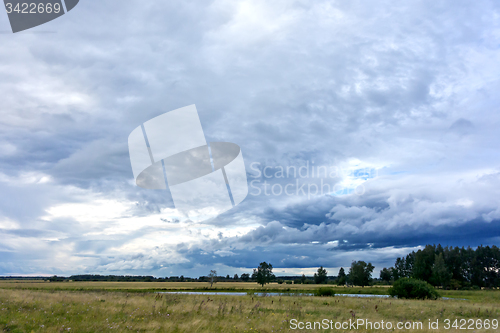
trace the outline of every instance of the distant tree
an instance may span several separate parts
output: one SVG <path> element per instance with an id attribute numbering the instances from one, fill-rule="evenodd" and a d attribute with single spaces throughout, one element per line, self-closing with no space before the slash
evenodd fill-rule
<path id="1" fill-rule="evenodd" d="M 393 277 L 395 281 L 401 278 L 406 277 L 405 274 L 405 259 L 404 257 L 402 258 L 397 258 L 395 264 L 394 268 L 392 268 L 392 277 Z"/>
<path id="2" fill-rule="evenodd" d="M 273 269 L 272 265 L 265 262 L 261 262 L 258 268 L 253 270 L 252 279 L 253 279 L 262 286 L 271 282 L 271 281 L 275 279 L 275 277 L 271 270 Z"/>
<path id="3" fill-rule="evenodd" d="M 236 274 L 234 274 L 233 279 L 234 281 L 235 279 L 235 281 L 239 279 L 238 275 Z"/>
<path id="4" fill-rule="evenodd" d="M 51 283 L 52 282 L 62 281 L 64 279 L 61 277 L 57 277 L 59 276 L 55 275 L 53 276 L 49 279 Z"/>
<path id="5" fill-rule="evenodd" d="M 431 283 L 436 286 L 440 286 L 445 287 L 449 286 L 453 274 L 449 272 L 445 264 L 443 253 L 438 254 L 440 255 L 435 255 L 434 265 L 433 263 L 432 270 Z"/>
<path id="6" fill-rule="evenodd" d="M 363 287 L 370 284 L 371 280 L 371 275 L 374 269 L 374 267 L 371 263 L 367 263 L 363 261 L 353 261 L 350 268 L 349 273 L 350 282 L 354 285 L 362 286 Z"/>
<path id="7" fill-rule="evenodd" d="M 226 279 L 226 280 L 230 280 L 231 279 L 229 274 L 227 274 Z"/>
<path id="8" fill-rule="evenodd" d="M 390 268 L 391 274 L 394 281 L 404 277 L 410 277 L 413 275 L 413 271 L 415 259 L 415 252 L 412 252 L 405 257 L 397 258 L 395 264 L 394 268 Z"/>
<path id="9" fill-rule="evenodd" d="M 304 284 L 305 284 L 306 280 L 306 276 L 303 274 L 302 273 L 301 279 L 301 283 Z"/>
<path id="10" fill-rule="evenodd" d="M 211 270 L 208 276 L 208 277 L 210 281 L 210 287 L 212 287 L 213 283 L 216 283 L 217 281 L 217 274 L 216 270 Z"/>
<path id="11" fill-rule="evenodd" d="M 484 287 L 489 288 L 496 287 L 500 286 L 500 249 L 493 245 L 492 247 L 486 246 L 483 250 L 482 258 L 481 263 L 484 268 L 483 275 L 483 279 Z"/>
<path id="12" fill-rule="evenodd" d="M 434 263 L 435 257 L 435 246 L 431 245 L 426 245 L 423 250 L 418 250 L 415 256 L 415 261 L 413 267 L 413 272 L 412 277 L 418 279 L 429 282 L 432 275 L 432 267 Z"/>
<path id="13" fill-rule="evenodd" d="M 241 280 L 245 282 L 248 282 L 250 278 L 250 274 L 244 273 L 242 274 L 241 275 Z"/>
<path id="14" fill-rule="evenodd" d="M 185 280 L 184 276 L 182 274 L 179 279 L 180 282 L 184 282 Z"/>
<path id="15" fill-rule="evenodd" d="M 461 255 L 461 250 L 457 247 L 454 248 L 450 247 L 445 247 L 443 254 L 446 265 L 452 275 L 452 279 L 454 279 L 453 284 L 455 288 L 459 288 L 465 281 L 464 276 L 460 273 L 462 273 L 463 261 Z"/>
<path id="16" fill-rule="evenodd" d="M 324 267 L 322 265 L 319 269 L 318 267 L 317 273 L 314 274 L 314 279 L 316 284 L 322 284 L 327 282 L 327 273 L 326 269 L 322 268 Z"/>
<path id="17" fill-rule="evenodd" d="M 411 277 L 413 273 L 415 261 L 415 257 L 416 255 L 414 251 L 413 251 L 407 255 L 404 262 L 404 269 L 403 274 L 404 272 L 404 277 Z"/>
<path id="18" fill-rule="evenodd" d="M 389 269 L 391 274 L 392 279 L 395 281 L 397 281 L 400 277 L 397 271 L 394 267 L 390 267 Z"/>
<path id="19" fill-rule="evenodd" d="M 391 281 L 392 275 L 392 270 L 387 268 L 383 268 L 380 272 L 380 279 L 385 282 L 389 283 Z"/>
<path id="20" fill-rule="evenodd" d="M 344 270 L 343 267 L 341 267 L 338 274 L 337 284 L 340 285 L 345 285 L 346 281 L 346 275 Z"/>

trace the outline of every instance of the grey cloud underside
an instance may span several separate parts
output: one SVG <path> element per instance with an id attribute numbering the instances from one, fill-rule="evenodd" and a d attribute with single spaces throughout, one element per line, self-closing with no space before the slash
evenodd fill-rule
<path id="1" fill-rule="evenodd" d="M 249 268 L 268 258 L 276 267 L 345 266 L 355 259 L 369 259 L 378 265 L 390 264 L 405 249 L 428 243 L 463 245 L 498 244 L 500 236 L 498 128 L 499 124 L 499 9 L 497 1 L 461 2 L 421 2 L 333 3 L 324 1 L 256 2 L 237 4 L 227 1 L 183 3 L 126 2 L 118 6 L 110 1 L 85 1 L 63 16 L 37 29 L 58 31 L 54 34 L 2 35 L 0 55 L 0 88 L 2 95 L 0 131 L 0 216 L 18 223 L 17 229 L 0 223 L 0 238 L 10 240 L 0 244 L 0 274 L 42 272 L 52 256 L 65 251 L 81 259 L 75 266 L 49 265 L 51 273 L 109 272 L 202 275 L 212 266 Z M 247 164 L 248 180 L 253 181 L 252 161 L 264 166 L 300 166 L 311 160 L 317 165 L 341 165 L 353 157 L 379 167 L 379 176 L 366 182 L 363 196 L 249 196 L 243 203 L 207 223 L 222 230 L 223 238 L 200 237 L 196 242 L 160 244 L 157 251 L 130 249 L 118 254 L 112 251 L 159 232 L 150 226 L 118 235 L 105 235 L 105 224 L 90 227 L 71 219 L 42 220 L 49 208 L 62 204 L 88 202 L 90 193 L 106 199 L 136 202 L 127 214 L 134 217 L 153 217 L 169 206 L 165 192 L 135 187 L 127 150 L 127 135 L 142 123 L 164 112 L 195 103 L 208 142 L 233 142 L 239 145 Z M 223 229 L 252 223 L 257 226 L 236 238 Z M 42 174 L 51 177 L 51 182 L 22 181 Z M 269 183 L 285 185 L 294 179 L 270 178 Z M 45 252 L 30 247 L 30 239 L 40 240 Z M 162 216 L 167 234 L 175 217 Z M 26 251 L 16 248 L 13 243 L 26 244 Z M 341 178 L 329 178 L 332 184 L 341 183 Z"/>

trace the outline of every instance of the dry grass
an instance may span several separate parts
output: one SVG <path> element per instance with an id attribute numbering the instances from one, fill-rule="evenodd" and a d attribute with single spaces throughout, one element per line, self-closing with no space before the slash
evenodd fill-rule
<path id="1" fill-rule="evenodd" d="M 168 294 L 86 291 L 52 290 L 47 286 L 45 290 L 0 289 L 0 330 L 11 332 L 188 332 L 281 332 L 286 331 L 303 332 L 307 330 L 290 330 L 289 320 L 293 318 L 303 321 L 320 321 L 326 318 L 335 321 L 347 321 L 351 319 L 367 319 L 373 322 L 382 320 L 395 322 L 420 321 L 424 322 L 424 329 L 419 332 L 430 332 L 426 327 L 428 318 L 432 320 L 449 318 L 498 319 L 500 314 L 499 291 L 476 291 L 476 299 L 484 295 L 482 301 L 459 301 L 449 300 L 427 301 L 415 301 L 388 299 L 369 299 L 338 297 L 281 297 L 182 295 Z M 486 330 L 475 330 L 475 332 L 489 332 Z M 355 331 L 369 332 L 361 329 Z"/>
<path id="2" fill-rule="evenodd" d="M 254 282 L 221 282 L 215 283 L 211 289 L 210 284 L 206 282 L 49 282 L 33 280 L 34 281 L 0 281 L 0 288 L 35 289 L 66 290 L 108 290 L 137 291 L 146 290 L 151 291 L 156 290 L 160 291 L 165 290 L 205 290 L 207 289 L 233 291 L 240 290 L 256 290 L 254 291 L 265 290 L 292 291 L 301 290 L 305 291 L 318 289 L 318 285 L 312 284 L 285 284 L 271 283 L 262 288 L 261 286 Z M 339 287 L 332 285 L 327 285 L 334 288 L 338 293 L 357 293 L 359 292 L 368 293 L 386 294 L 387 286 L 376 286 L 368 288 L 359 288 Z"/>

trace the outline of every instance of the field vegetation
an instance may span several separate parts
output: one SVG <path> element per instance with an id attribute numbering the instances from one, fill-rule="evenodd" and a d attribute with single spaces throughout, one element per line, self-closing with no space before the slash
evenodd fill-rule
<path id="1" fill-rule="evenodd" d="M 361 318 L 376 321 L 409 322 L 420 321 L 427 325 L 428 320 L 461 319 L 500 319 L 500 290 L 441 291 L 443 296 L 459 298 L 455 300 L 410 300 L 340 297 L 278 296 L 272 297 L 244 296 L 160 294 L 152 292 L 152 283 L 74 282 L 55 283 L 51 282 L 0 282 L 0 330 L 7 332 L 196 332 L 306 332 L 307 330 L 290 330 L 290 319 L 306 322 L 320 321 L 326 318 L 335 321 L 347 321 Z M 216 291 L 229 291 L 236 290 L 259 291 L 264 289 L 256 283 L 218 283 Z M 350 288 L 334 286 L 335 294 L 359 292 L 370 293 L 387 293 L 387 288 L 381 287 Z M 158 289 L 185 290 L 193 288 L 193 283 L 161 283 L 153 287 Z M 315 285 L 284 285 L 272 284 L 267 287 L 279 290 L 294 288 L 312 291 Z M 196 288 L 203 290 L 209 283 L 200 283 Z M 475 332 L 494 332 L 495 330 L 476 329 Z M 430 332 L 425 325 L 419 332 Z M 351 331 L 366 332 L 370 330 L 358 329 Z M 456 332 L 461 330 L 450 329 L 446 332 Z"/>
<path id="2" fill-rule="evenodd" d="M 64 282 L 26 281 L 0 281 L 0 288 L 17 289 L 25 289 L 72 290 L 76 291 L 97 290 L 137 292 L 154 291 L 245 291 L 249 290 L 262 291 L 275 291 L 279 292 L 288 291 L 301 291 L 305 292 L 317 290 L 320 286 L 313 284 L 279 284 L 275 282 L 267 284 L 263 287 L 255 282 L 222 282 L 214 283 L 211 288 L 209 282 L 101 282 Z M 338 286 L 330 285 L 336 292 L 341 293 L 388 294 L 387 290 L 389 286 L 374 286 L 370 288 Z"/>

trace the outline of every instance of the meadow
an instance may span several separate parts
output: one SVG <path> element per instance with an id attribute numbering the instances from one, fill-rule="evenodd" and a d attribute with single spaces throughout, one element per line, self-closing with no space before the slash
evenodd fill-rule
<path id="1" fill-rule="evenodd" d="M 208 282 L 101 282 L 51 282 L 38 280 L 30 281 L 0 280 L 0 288 L 5 288 L 28 289 L 32 290 L 36 289 L 63 290 L 76 290 L 80 291 L 91 290 L 121 291 L 134 292 L 157 291 L 180 291 L 184 290 L 201 291 L 211 291 L 215 290 L 228 291 L 243 291 L 254 290 L 258 291 L 262 290 L 273 291 L 301 291 L 306 292 L 317 289 L 319 285 L 311 284 L 285 284 L 271 283 L 262 288 L 261 286 L 254 282 L 215 282 L 211 288 Z M 362 293 L 366 293 L 387 294 L 387 290 L 388 286 L 376 286 L 368 288 L 354 287 L 338 287 L 334 285 L 328 285 L 339 292 Z"/>
<path id="2" fill-rule="evenodd" d="M 423 300 L 410 300 L 339 297 L 284 296 L 262 297 L 249 294 L 245 296 L 160 294 L 152 291 L 181 290 L 204 290 L 210 285 L 205 283 L 91 282 L 28 282 L 0 281 L 0 329 L 5 332 L 273 332 L 308 332 L 321 331 L 370 332 L 383 331 L 373 327 L 373 323 L 391 323 L 394 328 L 385 331 L 452 332 L 465 331 L 459 329 L 460 320 L 465 320 L 469 332 L 498 332 L 491 325 L 494 319 L 500 320 L 500 290 L 454 291 L 441 291 L 442 295 L 457 299 Z M 214 291 L 260 291 L 264 289 L 255 283 L 227 282 L 214 284 Z M 373 287 L 357 288 L 335 287 L 337 293 L 362 293 L 383 294 L 387 292 L 387 287 Z M 281 290 L 310 291 L 316 289 L 318 285 L 286 285 L 270 284 L 264 290 Z M 336 330 L 334 324 L 350 322 L 369 320 L 372 324 L 373 330 L 363 325 Z M 324 323 L 329 321 L 329 330 L 322 325 L 308 331 L 306 323 Z M 438 329 L 429 329 L 429 320 L 434 323 L 438 322 Z M 450 319 L 450 329 L 446 329 L 445 319 Z M 402 323 L 404 329 L 397 329 L 397 323 Z M 458 324 L 456 329 L 452 327 L 455 318 Z M 490 329 L 483 328 L 485 322 L 489 323 Z M 299 329 L 300 324 L 304 325 L 304 329 Z M 481 320 L 481 328 L 476 324 Z"/>

